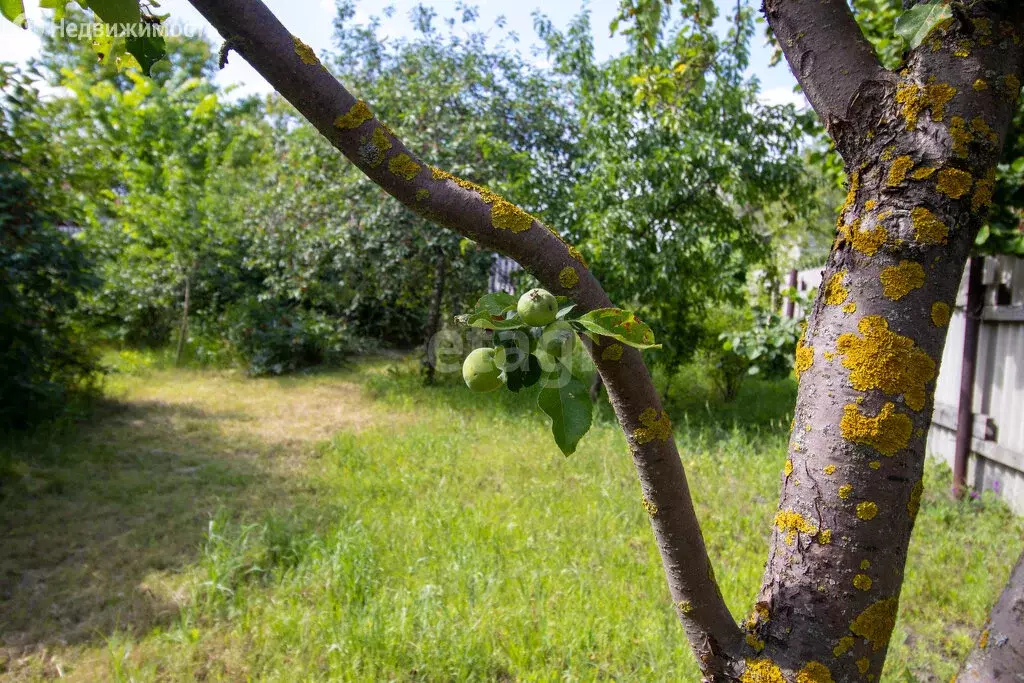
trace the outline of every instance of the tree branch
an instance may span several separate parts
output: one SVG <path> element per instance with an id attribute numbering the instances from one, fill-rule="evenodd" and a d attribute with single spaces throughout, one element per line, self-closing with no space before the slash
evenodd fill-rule
<path id="1" fill-rule="evenodd" d="M 292 35 L 260 0 L 190 0 L 192 5 L 231 43 L 232 47 L 338 149 L 377 184 L 410 209 L 486 247 L 512 257 L 530 271 L 551 291 L 571 297 L 583 311 L 612 306 L 608 297 L 584 263 L 578 252 L 529 214 L 495 194 L 425 164 L 327 71 L 310 48 Z M 728 611 L 715 580 L 669 424 L 640 353 L 604 338 L 591 351 L 620 423 L 627 436 L 674 603 L 703 670 L 712 678 L 730 664 L 743 637 Z"/>
<path id="2" fill-rule="evenodd" d="M 838 137 L 832 128 L 837 124 L 851 120 L 851 108 L 867 83 L 890 80 L 892 74 L 883 68 L 855 20 L 846 0 L 816 0 L 809 2 L 794 0 L 764 0 L 762 10 L 786 57 L 791 69 L 826 128 L 834 138 Z"/>

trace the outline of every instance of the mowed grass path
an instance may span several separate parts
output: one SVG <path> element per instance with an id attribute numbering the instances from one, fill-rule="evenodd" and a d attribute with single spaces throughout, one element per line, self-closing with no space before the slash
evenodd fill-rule
<path id="1" fill-rule="evenodd" d="M 365 361 L 353 369 L 294 378 L 254 380 L 219 372 L 147 370 L 110 377 L 107 402 L 88 420 L 56 432 L 40 432 L 0 447 L 4 459 L 0 567 L 0 679 L 357 681 L 566 680 L 700 680 L 673 612 L 624 439 L 605 410 L 573 458 L 560 456 L 530 395 L 472 395 L 456 382 L 422 388 L 409 362 Z M 778 493 L 793 386 L 751 384 L 733 408 L 705 404 L 700 381 L 684 376 L 673 387 L 676 433 L 723 593 L 738 620 L 749 610 L 756 596 Z M 946 497 L 949 473 L 930 465 L 890 660 L 883 681 L 947 681 L 971 645 L 1021 548 L 1024 525 L 994 502 L 954 503 Z"/>

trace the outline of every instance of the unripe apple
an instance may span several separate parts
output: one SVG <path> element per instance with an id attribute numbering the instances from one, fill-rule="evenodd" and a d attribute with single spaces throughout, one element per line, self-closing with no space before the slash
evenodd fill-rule
<path id="1" fill-rule="evenodd" d="M 550 323 L 545 327 L 538 342 L 538 349 L 557 359 L 571 354 L 578 339 L 575 332 L 570 324 L 563 320 Z"/>
<path id="2" fill-rule="evenodd" d="M 532 327 L 542 327 L 554 321 L 558 310 L 558 305 L 555 296 L 543 289 L 537 288 L 527 292 L 520 297 L 517 306 L 518 315 L 523 322 Z"/>
<path id="3" fill-rule="evenodd" d="M 483 393 L 493 391 L 502 386 L 500 371 L 494 363 L 494 348 L 479 348 L 472 351 L 466 358 L 463 364 L 463 374 L 464 380 L 471 391 Z"/>

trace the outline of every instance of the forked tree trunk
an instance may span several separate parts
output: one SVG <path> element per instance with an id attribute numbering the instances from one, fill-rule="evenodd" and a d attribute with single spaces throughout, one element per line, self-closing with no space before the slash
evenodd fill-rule
<path id="1" fill-rule="evenodd" d="M 1020 87 L 1022 11 L 1013 1 L 973 3 L 911 54 L 906 69 L 897 74 L 882 69 L 843 0 L 766 0 L 764 10 L 793 70 L 846 162 L 851 187 L 822 287 L 796 355 L 801 380 L 780 505 L 759 601 L 741 629 L 734 623 L 716 584 L 668 420 L 639 353 L 603 338 L 591 351 L 629 444 L 675 607 L 707 681 L 763 683 L 877 680 L 881 671 L 894 623 L 911 529 L 920 499 L 925 440 L 946 329 L 965 260 L 991 200 L 995 168 Z M 423 163 L 327 72 L 311 49 L 289 33 L 259 0 L 190 0 L 238 52 L 365 174 L 412 210 L 522 263 L 551 291 L 573 298 L 582 312 L 611 304 L 607 296 L 574 249 L 521 209 L 493 193 Z"/>
<path id="2" fill-rule="evenodd" d="M 958 679 L 962 683 L 986 683 L 992 681 L 1010 683 L 1018 683 L 1024 679 L 1024 553 L 1022 553 L 999 600 L 993 609 L 981 633 L 974 650 L 965 662 Z"/>

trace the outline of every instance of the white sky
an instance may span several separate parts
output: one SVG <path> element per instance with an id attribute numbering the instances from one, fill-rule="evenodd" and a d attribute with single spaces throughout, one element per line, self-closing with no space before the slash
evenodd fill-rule
<path id="1" fill-rule="evenodd" d="M 498 0 L 468 0 L 467 4 L 476 5 L 480 11 L 480 27 L 491 26 L 497 17 L 503 14 L 508 21 L 503 29 L 491 28 L 495 36 L 500 31 L 518 33 L 523 54 L 531 57 L 530 47 L 540 45 L 533 29 L 532 13 L 537 8 L 549 16 L 557 27 L 564 28 L 582 6 L 582 0 L 550 0 L 546 3 L 526 0 L 521 4 Z M 332 48 L 333 20 L 336 14 L 334 0 L 264 0 L 288 28 L 319 52 Z M 760 31 L 754 39 L 750 73 L 761 80 L 761 100 L 770 103 L 792 102 L 800 106 L 806 105 L 803 96 L 793 93 L 794 80 L 785 64 L 772 68 L 767 67 L 770 51 L 764 46 Z M 393 0 L 387 3 L 380 0 L 359 0 L 356 21 L 364 21 L 390 3 L 396 10 L 391 19 L 382 18 L 381 30 L 384 35 L 399 37 L 412 33 L 408 18 L 410 9 L 419 3 L 433 7 L 441 17 L 454 15 L 457 0 Z M 31 31 L 23 31 L 0 17 L 0 60 L 22 63 L 40 50 L 40 39 Z M 618 0 L 593 0 L 589 3 L 597 57 L 602 59 L 622 49 L 624 42 L 621 37 L 609 38 L 608 26 L 616 11 Z M 238 93 L 265 93 L 271 90 L 265 81 L 243 60 L 233 53 L 228 65 L 216 78 L 223 85 L 236 84 Z M 186 0 L 161 0 L 161 12 L 170 13 L 172 22 L 180 22 L 191 29 L 199 28 L 218 43 L 217 34 Z M 30 27 L 37 28 L 44 26 L 46 21 L 37 0 L 25 0 Z M 735 6 L 733 0 L 716 0 L 725 13 Z"/>

